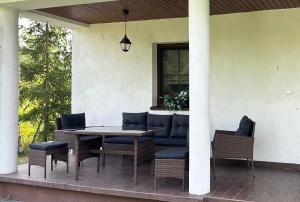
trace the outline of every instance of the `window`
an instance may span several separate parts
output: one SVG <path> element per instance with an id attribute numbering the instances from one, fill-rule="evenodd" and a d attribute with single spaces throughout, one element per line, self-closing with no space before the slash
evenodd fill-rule
<path id="1" fill-rule="evenodd" d="M 158 59 L 157 57 L 158 65 L 157 63 L 158 75 L 157 84 L 158 90 L 157 88 L 158 96 L 158 106 L 162 106 L 162 97 L 167 94 L 176 94 L 182 91 L 189 91 L 189 48 L 187 43 L 182 44 L 162 44 L 157 46 L 157 53 Z"/>

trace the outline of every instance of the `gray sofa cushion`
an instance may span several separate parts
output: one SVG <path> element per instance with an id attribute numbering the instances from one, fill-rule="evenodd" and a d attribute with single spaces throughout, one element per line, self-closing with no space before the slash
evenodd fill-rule
<path id="1" fill-rule="evenodd" d="M 155 153 L 155 158 L 158 159 L 184 159 L 188 157 L 188 148 L 170 148 L 172 149 L 168 149 L 158 152 Z"/>
<path id="2" fill-rule="evenodd" d="M 62 129 L 84 129 L 86 127 L 85 118 L 85 113 L 81 113 L 79 114 L 62 114 L 61 117 L 61 125 Z"/>
<path id="3" fill-rule="evenodd" d="M 134 138 L 132 137 L 108 137 L 110 138 L 105 138 L 104 141 L 105 143 L 122 144 L 133 144 L 134 142 Z M 139 137 L 138 140 L 139 143 L 141 143 L 151 140 L 151 137 Z"/>
<path id="4" fill-rule="evenodd" d="M 169 137 L 170 135 L 171 128 L 172 122 L 172 115 L 164 115 L 148 114 L 147 119 L 147 129 L 150 130 L 162 128 L 164 128 L 164 130 L 155 134 L 156 137 Z"/>
<path id="5" fill-rule="evenodd" d="M 249 138 L 252 134 L 253 123 L 251 119 L 250 119 L 246 116 L 244 116 L 241 120 L 239 126 L 239 127 L 236 132 L 237 135 L 245 136 L 249 136 Z"/>
<path id="6" fill-rule="evenodd" d="M 124 113 L 122 114 L 123 120 L 123 124 L 122 126 L 123 130 L 146 130 L 147 128 L 147 112 L 144 112 L 140 113 Z"/>
<path id="7" fill-rule="evenodd" d="M 172 124 L 171 137 L 182 138 L 187 138 L 189 127 L 189 116 L 187 115 L 182 115 L 174 114 L 173 117 Z"/>
<path id="8" fill-rule="evenodd" d="M 41 143 L 34 143 L 29 145 L 29 148 L 33 150 L 49 151 L 52 150 L 58 149 L 67 148 L 68 144 L 63 142 L 43 142 Z"/>
<path id="9" fill-rule="evenodd" d="M 180 146 L 178 147 L 183 147 L 187 146 L 187 139 L 181 138 L 169 138 L 155 137 L 154 139 L 156 147 L 157 146 L 166 146 L 175 147 Z"/>

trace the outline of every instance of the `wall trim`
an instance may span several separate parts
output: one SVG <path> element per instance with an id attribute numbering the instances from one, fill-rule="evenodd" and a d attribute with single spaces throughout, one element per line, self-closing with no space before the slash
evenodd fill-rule
<path id="1" fill-rule="evenodd" d="M 254 166 L 257 167 L 261 167 L 277 169 L 284 169 L 289 170 L 300 171 L 300 164 L 285 163 L 277 162 L 258 161 L 254 161 Z M 247 167 L 247 165 L 246 160 L 227 159 L 217 159 L 216 162 L 217 165 L 241 165 Z"/>

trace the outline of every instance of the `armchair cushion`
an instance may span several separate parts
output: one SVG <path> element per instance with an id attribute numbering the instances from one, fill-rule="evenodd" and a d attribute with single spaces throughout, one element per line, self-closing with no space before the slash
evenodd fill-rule
<path id="1" fill-rule="evenodd" d="M 239 127 L 236 132 L 236 134 L 243 136 L 251 136 L 252 134 L 253 123 L 251 119 L 250 119 L 246 116 L 244 116 L 241 120 L 239 126 Z"/>
<path id="2" fill-rule="evenodd" d="M 43 142 L 41 143 L 34 143 L 29 145 L 29 148 L 33 150 L 49 151 L 52 150 L 58 149 L 67 148 L 68 144 L 64 142 Z"/>
<path id="3" fill-rule="evenodd" d="M 81 113 L 79 114 L 62 114 L 61 117 L 61 125 L 62 129 L 84 129 L 86 127 L 85 118 L 85 113 Z"/>
<path id="4" fill-rule="evenodd" d="M 188 148 L 172 148 L 170 149 L 163 150 L 159 152 L 156 152 L 155 154 L 155 159 L 184 159 L 188 157 Z"/>
<path id="5" fill-rule="evenodd" d="M 124 113 L 122 114 L 123 120 L 123 124 L 122 126 L 123 130 L 146 130 L 147 128 L 147 112 L 144 112 L 140 113 Z"/>
<path id="6" fill-rule="evenodd" d="M 148 114 L 147 119 L 147 129 L 150 130 L 162 128 L 164 128 L 164 130 L 155 134 L 156 137 L 169 137 L 170 135 L 171 128 L 172 124 L 172 115 L 164 115 Z"/>
<path id="7" fill-rule="evenodd" d="M 171 133 L 171 137 L 182 138 L 187 138 L 189 126 L 189 116 L 187 115 L 181 115 L 175 114 L 173 115 L 172 126 Z"/>
<path id="8" fill-rule="evenodd" d="M 101 140 L 100 139 L 100 137 L 96 136 L 89 136 L 83 135 L 85 136 L 80 136 L 79 139 L 80 142 L 97 141 Z"/>

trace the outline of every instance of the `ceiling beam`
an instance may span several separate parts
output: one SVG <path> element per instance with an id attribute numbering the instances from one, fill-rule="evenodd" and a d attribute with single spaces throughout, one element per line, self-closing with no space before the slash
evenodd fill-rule
<path id="1" fill-rule="evenodd" d="M 117 1 L 115 0 L 0 0 L 0 8 L 1 6 L 5 7 L 9 7 L 17 9 L 22 11 L 27 10 L 32 10 L 45 8 L 56 7 L 67 6 L 72 5 L 85 4 L 102 2 L 113 1 Z"/>
<path id="2" fill-rule="evenodd" d="M 89 28 L 89 24 L 84 23 L 76 21 L 58 16 L 44 12 L 36 10 L 31 10 L 33 11 L 24 11 L 20 12 L 20 16 L 26 18 L 37 21 L 47 23 L 47 22 L 53 25 L 59 26 L 74 30 L 75 29 Z"/>

